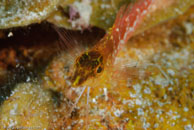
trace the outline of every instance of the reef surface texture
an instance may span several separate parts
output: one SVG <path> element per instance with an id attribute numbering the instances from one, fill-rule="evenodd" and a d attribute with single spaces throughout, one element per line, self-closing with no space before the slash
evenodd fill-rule
<path id="1" fill-rule="evenodd" d="M 136 36 L 132 37 L 120 52 L 116 58 L 114 66 L 104 69 L 103 73 L 89 79 L 80 86 L 74 87 L 69 87 L 66 78 L 66 73 L 72 65 L 73 61 L 84 51 L 89 49 L 95 42 L 94 37 L 102 37 L 102 31 L 94 31 L 93 37 L 89 35 L 90 31 L 85 34 L 85 32 L 77 33 L 68 33 L 61 31 L 62 35 L 69 35 L 70 40 L 77 40 L 72 38 L 74 34 L 79 39 L 77 47 L 73 48 L 64 47 L 52 25 L 43 24 L 38 26 L 34 25 L 26 29 L 22 29 L 18 31 L 4 31 L 0 32 L 0 42 L 5 44 L 0 46 L 0 124 L 0 130 L 16 129 L 67 130 L 81 130 L 85 129 L 92 130 L 96 129 L 103 130 L 142 130 L 146 129 L 151 130 L 176 130 L 194 130 L 194 23 L 194 8 L 192 5 L 185 13 L 180 15 L 175 18 L 159 24 L 157 20 L 155 21 L 145 22 Z M 69 6 L 74 10 L 78 3 L 74 2 L 73 6 Z M 147 30 L 147 26 L 151 27 L 157 23 L 157 25 Z M 8 5 L 7 1 L 1 1 Z M 78 19 L 83 22 L 87 22 L 82 19 Z M 53 2 L 45 0 L 46 3 Z M 154 19 L 158 17 L 153 14 Z M 104 5 L 103 8 L 110 8 Z M 16 6 L 21 6 L 22 2 Z M 77 26 L 76 21 L 73 25 Z M 83 42 L 84 38 L 88 39 Z M 185 0 L 185 2 L 193 2 Z"/>

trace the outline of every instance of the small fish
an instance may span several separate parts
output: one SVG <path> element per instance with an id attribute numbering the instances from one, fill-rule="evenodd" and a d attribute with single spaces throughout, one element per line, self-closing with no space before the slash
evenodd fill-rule
<path id="1" fill-rule="evenodd" d="M 146 15 L 151 5 L 153 0 L 140 0 L 132 6 L 130 5 L 121 7 L 117 15 L 115 22 L 113 26 L 105 36 L 91 49 L 90 50 L 83 53 L 79 56 L 77 58 L 74 65 L 70 78 L 69 78 L 73 86 L 78 86 L 85 82 L 88 78 L 97 76 L 99 74 L 104 70 L 104 68 L 112 65 L 117 54 L 121 49 L 123 45 L 127 42 L 143 19 Z"/>

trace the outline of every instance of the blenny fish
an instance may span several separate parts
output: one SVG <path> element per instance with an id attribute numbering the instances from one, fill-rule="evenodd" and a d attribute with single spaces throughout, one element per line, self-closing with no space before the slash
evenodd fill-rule
<path id="1" fill-rule="evenodd" d="M 104 69 L 106 67 L 110 66 L 114 64 L 114 60 L 117 54 L 121 49 L 123 45 L 127 42 L 143 19 L 148 11 L 151 5 L 153 0 L 140 0 L 133 5 L 123 6 L 117 14 L 115 22 L 113 26 L 105 36 L 92 48 L 88 51 L 86 51 L 79 56 L 76 60 L 72 71 L 69 78 L 73 86 L 79 86 L 83 83 L 89 78 L 94 77 L 101 73 Z"/>

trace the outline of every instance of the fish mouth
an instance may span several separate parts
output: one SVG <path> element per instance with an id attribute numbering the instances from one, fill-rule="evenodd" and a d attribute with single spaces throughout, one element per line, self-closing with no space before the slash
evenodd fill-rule
<path id="1" fill-rule="evenodd" d="M 71 82 L 73 86 L 78 86 L 82 84 L 87 80 L 88 76 L 79 75 L 75 75 L 72 77 L 70 77 Z"/>

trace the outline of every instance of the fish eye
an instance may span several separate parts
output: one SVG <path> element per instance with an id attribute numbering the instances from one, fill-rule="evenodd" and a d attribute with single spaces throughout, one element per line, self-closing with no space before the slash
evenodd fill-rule
<path id="1" fill-rule="evenodd" d="M 101 73 L 102 71 L 102 67 L 101 66 L 97 68 L 97 73 Z"/>

